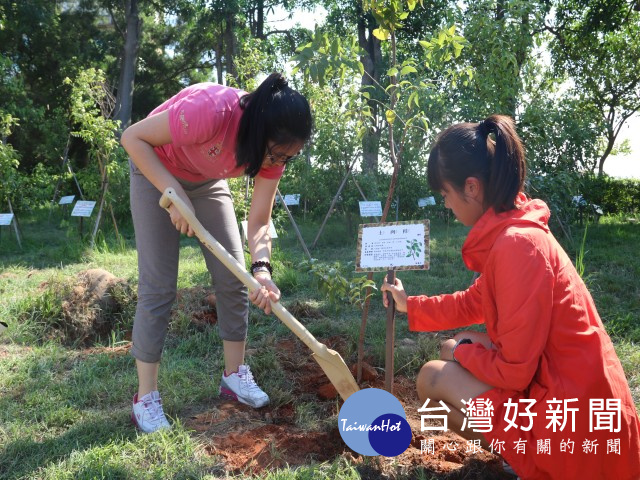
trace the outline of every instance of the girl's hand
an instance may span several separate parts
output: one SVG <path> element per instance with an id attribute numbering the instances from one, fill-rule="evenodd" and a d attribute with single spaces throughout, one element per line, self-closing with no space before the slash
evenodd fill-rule
<path id="1" fill-rule="evenodd" d="M 177 209 L 172 203 L 169 207 L 170 218 L 171 222 L 175 227 L 179 231 L 183 234 L 185 234 L 190 237 L 194 236 L 194 232 L 187 222 L 182 216 Z M 192 212 L 195 213 L 195 210 L 189 198 L 185 196 L 179 196 L 187 205 Z"/>
<path id="2" fill-rule="evenodd" d="M 384 292 L 390 291 L 394 298 L 396 311 L 407 313 L 407 298 L 408 296 L 404 290 L 402 282 L 397 278 L 395 280 L 395 285 L 392 285 L 387 282 L 387 278 L 385 275 L 384 281 L 381 287 L 381 291 L 383 292 L 383 304 L 386 309 L 389 303 L 387 296 Z"/>
<path id="3" fill-rule="evenodd" d="M 280 291 L 273 281 L 268 273 L 256 272 L 254 277 L 261 285 L 261 287 L 249 293 L 249 298 L 253 304 L 259 308 L 264 310 L 265 314 L 271 314 L 271 305 L 269 301 L 278 302 L 280 298 Z"/>

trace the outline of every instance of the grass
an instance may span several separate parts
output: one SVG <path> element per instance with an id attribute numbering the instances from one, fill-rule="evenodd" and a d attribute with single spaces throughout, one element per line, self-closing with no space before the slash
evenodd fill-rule
<path id="1" fill-rule="evenodd" d="M 211 283 L 195 239 L 183 239 L 178 287 L 192 293 L 175 306 L 159 379 L 165 410 L 174 422 L 173 430 L 146 436 L 137 434 L 129 423 L 130 399 L 137 385 L 133 357 L 112 350 L 71 347 L 43 335 L 48 320 L 55 316 L 63 294 L 52 287 L 88 268 L 103 268 L 135 285 L 137 281 L 137 259 L 130 226 L 120 225 L 125 239 L 118 244 L 100 237 L 93 252 L 79 236 L 76 223 L 56 216 L 50 224 L 44 211 L 22 219 L 23 251 L 5 226 L 0 235 L 0 317 L 11 325 L 0 342 L 0 479 L 121 478 L 208 478 L 231 477 L 217 457 L 205 453 L 203 440 L 179 421 L 217 395 L 217 383 L 222 367 L 222 345 L 215 328 L 196 328 L 189 318 L 199 299 L 197 288 Z M 590 225 L 580 253 L 585 278 L 623 364 L 636 404 L 640 408 L 640 285 L 640 260 L 636 254 L 640 238 L 640 225 L 604 218 L 599 225 Z M 340 336 L 346 340 L 346 359 L 355 360 L 361 313 L 358 309 L 344 305 L 337 308 L 318 292 L 309 273 L 298 268 L 305 257 L 292 231 L 280 231 L 273 252 L 276 280 L 282 289 L 284 303 L 305 302 L 324 315 L 305 322 L 308 329 L 318 337 Z M 432 222 L 430 272 L 401 272 L 400 276 L 409 294 L 450 292 L 467 287 L 473 276 L 464 266 L 459 251 L 468 230 L 457 223 Z M 248 347 L 254 351 L 248 360 L 275 405 L 285 405 L 293 400 L 285 377 L 278 367 L 277 340 L 292 335 L 275 317 L 268 317 L 251 308 Z M 437 354 L 438 336 L 409 333 L 403 315 L 397 318 L 395 371 L 412 378 L 423 362 Z M 368 466 L 356 468 L 343 457 L 329 463 L 282 469 L 264 474 L 267 479 L 366 478 Z M 329 264 L 338 261 L 344 265 L 355 260 L 355 237 L 345 238 L 342 218 L 332 218 L 312 255 Z M 375 366 L 384 366 L 385 316 L 377 290 L 372 298 L 364 348 Z M 295 402 L 294 421 L 297 427 L 310 431 L 325 429 L 314 402 L 304 398 Z M 121 329 L 99 343 L 111 347 L 121 345 L 132 318 L 123 318 Z M 310 245 L 317 232 L 318 222 L 299 225 L 305 238 Z M 413 348 L 402 348 L 404 337 L 416 341 Z M 580 245 L 583 231 L 577 228 L 573 245 Z M 383 273 L 374 275 L 376 286 L 381 284 Z M 430 478 L 428 473 L 417 471 L 417 478 Z M 568 251 L 574 260 L 578 252 Z"/>

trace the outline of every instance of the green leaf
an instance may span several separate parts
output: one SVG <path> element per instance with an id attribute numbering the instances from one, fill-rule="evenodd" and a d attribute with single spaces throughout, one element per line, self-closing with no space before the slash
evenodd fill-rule
<path id="1" fill-rule="evenodd" d="M 335 38 L 333 42 L 331 44 L 331 54 L 335 57 L 337 57 L 339 55 L 340 47 L 340 40 L 339 38 Z"/>
<path id="2" fill-rule="evenodd" d="M 398 69 L 396 67 L 392 67 L 387 71 L 387 75 L 390 77 L 398 74 Z"/>
<path id="3" fill-rule="evenodd" d="M 410 109 L 412 102 L 416 101 L 415 100 L 416 95 L 417 97 L 417 92 L 413 92 L 409 97 L 408 102 L 407 100 L 407 105 Z M 409 242 L 408 240 L 407 242 Z"/>
<path id="4" fill-rule="evenodd" d="M 382 41 L 387 41 L 390 36 L 390 31 L 381 27 L 380 27 L 373 30 L 373 35 L 377 38 Z"/>
<path id="5" fill-rule="evenodd" d="M 417 69 L 412 66 L 408 66 L 410 65 L 403 67 L 400 73 L 402 74 L 400 75 L 405 75 L 409 73 L 417 73 Z"/>
<path id="6" fill-rule="evenodd" d="M 386 110 L 385 115 L 387 122 L 391 125 L 393 125 L 394 122 L 396 117 L 396 113 L 392 110 Z"/>

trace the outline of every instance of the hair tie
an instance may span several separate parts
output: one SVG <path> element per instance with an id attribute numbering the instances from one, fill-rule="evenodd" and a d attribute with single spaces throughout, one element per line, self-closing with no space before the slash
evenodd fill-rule
<path id="1" fill-rule="evenodd" d="M 275 79 L 275 81 L 272 86 L 273 89 L 281 90 L 288 86 L 288 82 L 286 78 L 284 76 L 280 75 L 279 77 Z"/>
<path id="2" fill-rule="evenodd" d="M 488 136 L 491 130 L 491 129 L 486 120 L 483 120 L 478 123 L 478 132 L 484 136 Z"/>

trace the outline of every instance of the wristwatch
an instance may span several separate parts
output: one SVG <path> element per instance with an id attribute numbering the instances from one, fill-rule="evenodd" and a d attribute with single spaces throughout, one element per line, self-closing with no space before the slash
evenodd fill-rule
<path id="1" fill-rule="evenodd" d="M 455 357 L 455 351 L 459 345 L 464 344 L 472 344 L 472 342 L 471 340 L 467 338 L 464 338 L 457 341 L 452 350 L 452 356 L 453 360 L 457 363 L 459 363 Z"/>

